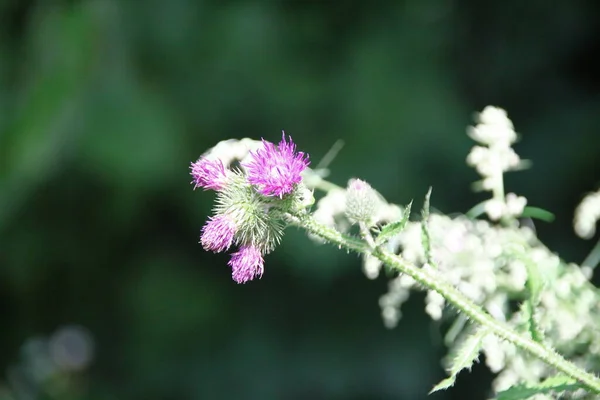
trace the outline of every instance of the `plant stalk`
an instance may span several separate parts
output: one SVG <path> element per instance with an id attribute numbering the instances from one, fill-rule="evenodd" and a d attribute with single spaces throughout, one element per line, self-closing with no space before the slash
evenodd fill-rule
<path id="1" fill-rule="evenodd" d="M 332 228 L 320 224 L 307 214 L 296 213 L 292 215 L 298 219 L 299 225 L 311 233 L 324 239 L 338 246 L 363 254 L 369 254 L 377 258 L 385 264 L 399 271 L 408 275 L 427 289 L 435 291 L 444 297 L 447 302 L 463 313 L 469 318 L 479 324 L 486 327 L 498 337 L 508 341 L 517 347 L 537 357 L 553 367 L 579 382 L 590 391 L 600 394 L 600 379 L 594 375 L 580 368 L 553 350 L 514 331 L 504 323 L 496 320 L 458 290 L 422 269 L 405 261 L 399 256 L 389 252 L 379 247 L 373 249 L 368 244 L 353 236 L 341 233 Z"/>

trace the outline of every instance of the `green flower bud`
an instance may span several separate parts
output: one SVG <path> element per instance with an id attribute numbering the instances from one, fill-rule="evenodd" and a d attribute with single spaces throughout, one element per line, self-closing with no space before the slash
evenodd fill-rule
<path id="1" fill-rule="evenodd" d="M 372 223 L 375 216 L 378 198 L 376 193 L 368 183 L 359 179 L 351 179 L 348 183 L 346 198 L 346 215 L 352 223 L 364 223 L 369 227 Z"/>

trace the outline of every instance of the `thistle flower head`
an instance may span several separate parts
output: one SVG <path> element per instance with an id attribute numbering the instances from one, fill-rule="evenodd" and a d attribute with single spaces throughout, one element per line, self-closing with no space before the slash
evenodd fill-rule
<path id="1" fill-rule="evenodd" d="M 214 209 L 215 215 L 208 220 L 202 229 L 200 241 L 204 249 L 215 252 L 225 251 L 235 244 L 240 248 L 232 254 L 228 264 L 232 269 L 232 279 L 238 283 L 244 283 L 262 275 L 264 271 L 264 256 L 272 251 L 280 241 L 285 225 L 287 212 L 294 210 L 304 210 L 314 203 L 313 193 L 303 184 L 301 174 L 309 165 L 308 155 L 296 151 L 296 146 L 291 139 L 283 134 L 281 142 L 277 145 L 264 140 L 260 142 L 249 139 L 222 141 L 205 153 L 195 162 L 190 165 L 194 186 L 218 191 Z M 230 169 L 230 165 L 237 160 L 242 168 Z"/>
<path id="2" fill-rule="evenodd" d="M 267 254 L 279 244 L 283 233 L 284 225 L 281 219 L 281 215 L 277 209 L 267 203 L 271 200 L 259 195 L 256 191 L 247 181 L 243 175 L 233 172 L 231 181 L 225 189 L 217 193 L 214 210 L 216 214 L 229 216 L 235 222 L 236 226 L 234 243 L 239 244 L 251 243 L 258 247 L 263 254 Z"/>
<path id="3" fill-rule="evenodd" d="M 346 201 L 346 215 L 350 221 L 354 223 L 358 222 L 371 223 L 376 212 L 376 208 L 378 204 L 378 199 L 376 193 L 368 183 L 359 179 L 351 179 L 348 183 Z"/>
<path id="4" fill-rule="evenodd" d="M 283 132 L 281 141 L 277 146 L 270 142 L 263 140 L 263 146 L 254 152 L 251 152 L 251 158 L 244 166 L 247 172 L 247 177 L 248 181 L 257 188 L 258 192 L 266 196 L 276 196 L 280 198 L 287 194 L 291 193 L 302 179 L 301 174 L 309 164 L 308 155 L 302 152 L 296 152 L 296 146 L 289 135 L 287 142 Z"/>
<path id="5" fill-rule="evenodd" d="M 218 191 L 223 189 L 226 186 L 228 178 L 228 171 L 223 164 L 221 160 L 217 159 L 211 159 L 204 157 L 202 157 L 195 162 L 191 164 L 190 168 L 193 179 L 192 183 L 195 184 L 194 189 L 200 187 L 204 188 L 205 190 L 210 189 Z"/>
<path id="6" fill-rule="evenodd" d="M 242 245 L 237 252 L 232 254 L 231 258 L 228 264 L 232 269 L 232 279 L 238 283 L 245 283 L 248 281 L 252 280 L 256 277 L 262 277 L 264 269 L 264 261 L 260 249 L 252 245 Z"/>
<path id="7" fill-rule="evenodd" d="M 218 215 L 209 219 L 202 229 L 201 240 L 202 245 L 205 250 L 216 252 L 221 252 L 227 250 L 232 245 L 237 229 L 237 225 L 231 216 L 226 214 L 224 215 Z"/>

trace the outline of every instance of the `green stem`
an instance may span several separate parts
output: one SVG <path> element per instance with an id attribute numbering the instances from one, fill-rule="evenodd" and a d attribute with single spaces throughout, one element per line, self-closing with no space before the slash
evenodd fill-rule
<path id="1" fill-rule="evenodd" d="M 582 263 L 583 264 L 580 265 L 589 267 L 593 269 L 597 266 L 600 261 L 600 239 L 596 244 L 595 246 L 589 254 Z"/>
<path id="2" fill-rule="evenodd" d="M 389 266 L 408 275 L 427 289 L 436 291 L 445 298 L 447 302 L 463 313 L 470 319 L 486 327 L 497 336 L 510 342 L 517 347 L 537 357 L 572 378 L 580 382 L 583 386 L 596 393 L 600 393 L 600 379 L 573 364 L 551 349 L 547 348 L 541 344 L 519 334 L 503 323 L 494 319 L 481 308 L 452 286 L 422 269 L 405 261 L 401 257 L 380 248 L 371 249 L 368 245 L 356 237 L 340 233 L 334 229 L 320 224 L 308 215 L 295 214 L 294 216 L 299 219 L 300 225 L 311 233 L 324 239 L 338 246 L 363 254 L 370 254 Z"/>

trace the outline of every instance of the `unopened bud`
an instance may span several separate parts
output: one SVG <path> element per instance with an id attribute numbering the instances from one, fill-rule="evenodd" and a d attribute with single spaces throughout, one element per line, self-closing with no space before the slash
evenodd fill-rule
<path id="1" fill-rule="evenodd" d="M 354 223 L 363 222 L 369 225 L 375 215 L 378 202 L 378 198 L 376 193 L 368 183 L 359 179 L 351 179 L 348 184 L 346 198 L 346 215 L 351 222 Z"/>

